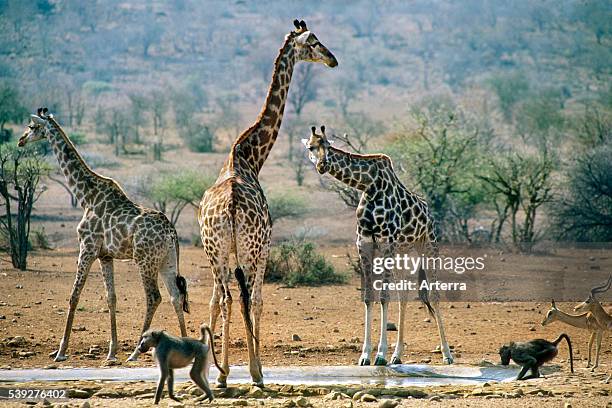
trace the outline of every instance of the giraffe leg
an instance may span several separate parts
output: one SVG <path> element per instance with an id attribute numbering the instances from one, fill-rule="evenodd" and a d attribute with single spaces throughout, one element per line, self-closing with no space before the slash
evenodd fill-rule
<path id="1" fill-rule="evenodd" d="M 371 341 L 371 334 L 372 312 L 372 303 L 365 301 L 365 322 L 364 341 L 362 349 L 362 353 L 359 360 L 358 364 L 361 366 L 366 366 L 371 364 L 370 359 L 370 355 L 372 350 Z"/>
<path id="2" fill-rule="evenodd" d="M 253 316 L 254 334 L 256 338 L 255 345 L 255 354 L 258 359 L 260 376 L 263 378 L 260 349 L 260 343 L 261 339 L 260 335 L 261 323 L 261 318 L 263 311 L 263 298 L 262 294 L 263 282 L 265 271 L 268 255 L 267 254 L 260 256 L 257 273 L 255 278 L 253 290 L 252 309 Z"/>
<path id="3" fill-rule="evenodd" d="M 82 241 L 80 247 L 80 252 L 78 262 L 77 273 L 69 302 L 69 309 L 61 342 L 58 350 L 51 353 L 50 356 L 57 362 L 64 361 L 67 359 L 66 354 L 75 314 L 79 299 L 81 293 L 92 264 L 97 256 L 93 249 L 89 247 L 86 243 Z"/>
<path id="4" fill-rule="evenodd" d="M 231 313 L 233 300 L 228 285 L 224 285 L 220 301 L 220 305 L 222 320 L 222 362 L 221 364 L 226 374 L 220 373 L 217 378 L 217 383 L 219 388 L 223 388 L 227 387 L 227 377 L 229 373 L 229 333 Z"/>
<path id="5" fill-rule="evenodd" d="M 386 354 L 388 349 L 387 332 L 388 312 L 388 308 L 389 300 L 382 298 L 381 301 L 381 319 L 380 336 L 377 354 L 376 355 L 374 365 L 381 366 L 387 365 Z"/>
<path id="6" fill-rule="evenodd" d="M 398 330 L 397 339 L 394 352 L 391 360 L 391 364 L 401 364 L 401 358 L 403 354 L 404 340 L 405 319 L 407 303 L 406 301 L 399 301 L 399 309 Z"/>
<path id="7" fill-rule="evenodd" d="M 255 328 L 254 321 L 250 316 L 256 314 L 256 309 L 262 305 L 261 298 L 261 290 L 257 291 L 257 293 L 253 287 L 250 298 L 251 306 L 249 312 L 245 308 L 245 303 L 242 297 L 242 292 L 240 295 L 240 308 L 245 328 L 245 333 L 246 341 L 249 357 L 249 369 L 252 379 L 253 384 L 259 386 L 263 386 L 263 379 L 261 367 L 258 356 L 255 351 L 254 337 L 250 333 L 252 329 L 255 335 Z M 250 265 L 252 266 L 244 269 L 245 276 L 251 276 L 254 272 L 254 265 Z M 248 326 L 251 319 L 252 327 Z"/>
<path id="8" fill-rule="evenodd" d="M 219 315 L 221 311 L 220 301 L 221 293 L 221 287 L 222 287 L 221 283 L 215 280 L 212 296 L 209 305 L 209 326 L 212 332 L 214 333 L 216 327 L 216 323 Z"/>
<path id="9" fill-rule="evenodd" d="M 109 345 L 109 351 L 107 357 L 107 361 L 112 361 L 117 360 L 116 353 L 118 341 L 117 337 L 116 314 L 116 298 L 114 280 L 113 258 L 100 258 L 99 260 L 102 272 L 107 298 L 107 302 L 109 310 L 111 333 L 111 339 Z"/>
<path id="10" fill-rule="evenodd" d="M 161 295 L 158 286 L 157 277 L 158 265 L 148 265 L 144 262 L 140 262 L 140 272 L 145 292 L 146 300 L 146 310 L 145 317 L 141 333 L 143 333 L 149 329 L 151 323 L 156 310 L 161 301 Z M 137 361 L 140 352 L 137 346 L 127 361 Z"/>
<path id="11" fill-rule="evenodd" d="M 446 364 L 452 364 L 454 360 L 449 347 L 448 343 L 446 339 L 441 315 L 439 311 L 439 306 L 437 302 L 432 302 L 431 304 L 434 311 L 434 315 L 439 333 L 440 340 L 441 344 L 441 349 L 443 356 L 443 362 Z"/>
<path id="12" fill-rule="evenodd" d="M 176 282 L 177 272 L 176 257 L 169 253 L 168 259 L 163 262 L 160 272 L 162 278 L 170 296 L 170 300 L 175 310 L 177 316 L 182 337 L 186 337 L 187 334 L 181 298 L 181 295 Z"/>

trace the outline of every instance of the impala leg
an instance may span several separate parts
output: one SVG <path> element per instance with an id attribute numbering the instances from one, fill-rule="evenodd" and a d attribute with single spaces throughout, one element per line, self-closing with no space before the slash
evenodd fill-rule
<path id="1" fill-rule="evenodd" d="M 593 344 L 597 334 L 593 331 L 590 336 L 588 343 L 588 356 L 587 363 L 586 367 L 588 368 L 591 366 L 591 362 L 592 352 L 591 354 Z"/>

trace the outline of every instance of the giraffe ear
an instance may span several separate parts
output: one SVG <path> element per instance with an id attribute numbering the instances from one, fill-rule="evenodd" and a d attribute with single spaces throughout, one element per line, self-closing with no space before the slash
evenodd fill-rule
<path id="1" fill-rule="evenodd" d="M 295 27 L 295 28 L 299 30 L 301 27 L 300 28 L 300 24 L 299 20 L 295 19 L 294 19 L 293 23 Z"/>
<path id="2" fill-rule="evenodd" d="M 299 23 L 300 28 L 304 31 L 308 31 L 306 24 L 304 20 L 301 20 Z"/>

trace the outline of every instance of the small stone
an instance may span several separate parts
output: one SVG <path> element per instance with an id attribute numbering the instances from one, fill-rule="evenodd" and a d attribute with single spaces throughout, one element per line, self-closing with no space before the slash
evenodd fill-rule
<path id="1" fill-rule="evenodd" d="M 439 402 L 441 401 L 441 397 L 437 395 L 434 395 L 430 397 L 429 396 L 428 401 L 433 402 Z"/>
<path id="2" fill-rule="evenodd" d="M 334 328 L 333 331 L 333 333 L 339 333 L 340 330 L 338 328 Z"/>
<path id="3" fill-rule="evenodd" d="M 292 336 L 292 340 L 295 341 L 300 341 L 302 340 L 298 334 L 293 334 Z"/>
<path id="4" fill-rule="evenodd" d="M 75 332 L 86 331 L 86 327 L 82 325 L 77 326 L 73 327 L 72 331 Z"/>
<path id="5" fill-rule="evenodd" d="M 16 336 L 7 342 L 7 345 L 10 347 L 21 347 L 26 345 L 27 343 L 26 339 L 22 336 Z"/>
<path id="6" fill-rule="evenodd" d="M 19 284 L 14 287 L 17 289 L 23 289 L 23 285 Z"/>
<path id="7" fill-rule="evenodd" d="M 389 331 L 396 331 L 398 330 L 396 324 L 392 322 L 387 322 L 386 330 Z"/>
<path id="8" fill-rule="evenodd" d="M 430 318 L 426 318 L 422 321 L 426 323 L 430 323 L 431 321 L 431 319 Z"/>
<path id="9" fill-rule="evenodd" d="M 365 391 L 359 391 L 355 393 L 352 398 L 353 400 L 358 401 L 360 400 L 362 396 L 366 394 Z"/>
<path id="10" fill-rule="evenodd" d="M 568 402 L 567 401 L 564 405 L 564 408 L 572 408 L 572 404 Z"/>
<path id="11" fill-rule="evenodd" d="M 378 406 L 378 408 L 394 408 L 398 406 L 399 404 L 399 402 L 395 400 L 389 399 L 385 399 L 381 400 Z"/>
<path id="12" fill-rule="evenodd" d="M 305 397 L 300 397 L 295 400 L 294 401 L 297 406 L 303 408 L 311 406 L 311 405 Z"/>
<path id="13" fill-rule="evenodd" d="M 285 295 L 284 300 L 291 300 L 291 297 L 287 296 L 286 297 Z"/>
<path id="14" fill-rule="evenodd" d="M 354 337 L 350 339 L 350 343 L 357 344 L 355 343 L 360 343 L 360 341 L 359 337 Z"/>
<path id="15" fill-rule="evenodd" d="M 246 400 L 234 400 L 231 405 L 234 406 L 248 406 L 248 401 Z"/>
<path id="16" fill-rule="evenodd" d="M 264 393 L 262 389 L 260 387 L 256 386 L 252 386 L 249 391 L 247 395 L 251 398 L 262 398 L 264 397 Z"/>
<path id="17" fill-rule="evenodd" d="M 69 398 L 86 399 L 90 397 L 90 393 L 88 391 L 80 389 L 69 389 L 68 392 L 68 396 Z"/>
<path id="18" fill-rule="evenodd" d="M 531 326 L 529 329 L 529 331 L 533 332 L 537 330 L 536 329 L 534 326 Z"/>
<path id="19" fill-rule="evenodd" d="M 376 402 L 377 400 L 378 399 L 374 396 L 366 393 L 367 394 L 363 394 L 360 399 L 361 402 Z"/>
<path id="20" fill-rule="evenodd" d="M 294 408 L 296 405 L 294 401 L 292 400 L 285 400 L 281 405 L 282 408 Z"/>
<path id="21" fill-rule="evenodd" d="M 91 408 L 91 406 L 89 402 L 87 401 L 86 401 L 79 407 L 82 408 Z"/>
<path id="22" fill-rule="evenodd" d="M 6 318 L 6 316 L 4 315 L 0 315 L 0 320 L 5 320 Z"/>

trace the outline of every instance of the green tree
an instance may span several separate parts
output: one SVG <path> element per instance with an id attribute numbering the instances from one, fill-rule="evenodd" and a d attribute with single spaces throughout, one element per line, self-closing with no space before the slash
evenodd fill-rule
<path id="1" fill-rule="evenodd" d="M 156 209 L 165 213 L 173 224 L 176 224 L 182 211 L 189 205 L 198 208 L 200 200 L 203 194 L 209 187 L 213 185 L 215 179 L 209 175 L 204 175 L 195 171 L 179 171 L 169 174 L 164 174 L 152 180 L 149 187 L 140 193 L 145 195 L 153 204 Z"/>
<path id="2" fill-rule="evenodd" d="M 500 75 L 489 80 L 490 85 L 495 92 L 498 98 L 500 108 L 507 122 L 511 122 L 513 109 L 516 103 L 526 96 L 529 90 L 529 83 L 522 73 L 514 73 L 512 74 Z"/>
<path id="3" fill-rule="evenodd" d="M 27 267 L 27 258 L 30 247 L 29 240 L 31 217 L 34 204 L 44 191 L 39 186 L 40 178 L 48 173 L 49 168 L 40 152 L 34 147 L 19 148 L 6 144 L 0 144 L 0 195 L 3 201 L 0 205 L 0 233 L 8 241 L 12 264 L 16 268 L 24 271 Z"/>
<path id="4" fill-rule="evenodd" d="M 10 139 L 11 133 L 8 129 L 4 129 L 6 124 L 12 122 L 14 123 L 22 121 L 27 115 L 27 109 L 22 103 L 19 93 L 15 87 L 6 83 L 2 83 L 0 86 L 0 142 L 5 142 Z"/>

